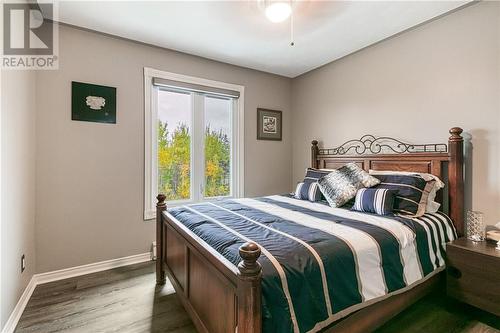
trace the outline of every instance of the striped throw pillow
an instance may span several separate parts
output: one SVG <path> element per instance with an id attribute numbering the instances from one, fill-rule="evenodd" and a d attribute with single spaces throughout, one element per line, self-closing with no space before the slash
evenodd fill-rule
<path id="1" fill-rule="evenodd" d="M 380 215 L 392 215 L 393 213 L 395 197 L 397 193 L 396 190 L 365 188 L 357 191 L 354 204 L 352 210 L 364 212 L 374 213 Z"/>
<path id="2" fill-rule="evenodd" d="M 386 174 L 372 174 L 382 182 L 374 188 L 379 189 L 386 189 L 397 190 L 397 194 L 395 199 L 394 208 L 395 213 L 412 217 L 418 217 L 424 215 L 426 211 L 427 200 L 430 192 L 434 186 L 435 180 L 427 181 L 418 174 L 410 175 L 392 174 L 388 173 Z"/>
<path id="3" fill-rule="evenodd" d="M 294 195 L 295 198 L 303 200 L 308 200 L 313 202 L 322 200 L 322 195 L 319 189 L 317 182 L 313 182 L 308 184 L 301 182 L 297 184 L 297 186 Z"/>
<path id="4" fill-rule="evenodd" d="M 399 171 L 387 171 L 373 170 L 369 170 L 370 175 L 383 174 L 390 174 L 413 175 L 417 175 L 421 176 L 424 180 L 429 181 L 435 180 L 434 186 L 430 192 L 428 198 L 426 208 L 426 213 L 435 213 L 440 209 L 441 204 L 435 201 L 437 193 L 440 189 L 444 188 L 445 186 L 444 182 L 438 177 L 432 174 L 426 173 L 422 173 Z"/>
<path id="5" fill-rule="evenodd" d="M 297 199 L 313 201 L 318 201 L 322 200 L 322 195 L 318 187 L 317 183 L 318 179 L 330 173 L 332 170 L 323 170 L 311 168 L 307 168 L 304 180 L 300 183 L 298 183 L 296 189 L 293 196 Z"/>

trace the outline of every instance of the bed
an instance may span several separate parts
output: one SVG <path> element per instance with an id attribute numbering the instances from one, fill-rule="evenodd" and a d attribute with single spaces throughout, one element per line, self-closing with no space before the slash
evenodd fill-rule
<path id="1" fill-rule="evenodd" d="M 430 173 L 444 180 L 447 186 L 437 198 L 443 210 L 416 218 L 381 216 L 353 211 L 343 208 L 333 208 L 324 203 L 299 200 L 290 195 L 279 195 L 250 199 L 246 198 L 203 203 L 167 209 L 164 195 L 158 195 L 157 214 L 157 284 L 165 284 L 166 273 L 199 332 L 242 332 L 246 333 L 269 332 L 364 332 L 373 330 L 439 285 L 444 267 L 444 244 L 463 234 L 463 146 L 462 129 L 451 128 L 448 144 L 433 144 L 411 145 L 386 137 L 365 136 L 358 140 L 351 140 L 335 148 L 319 148 L 317 140 L 311 143 L 311 166 L 315 168 L 334 169 L 353 162 L 364 169 L 421 172 Z"/>

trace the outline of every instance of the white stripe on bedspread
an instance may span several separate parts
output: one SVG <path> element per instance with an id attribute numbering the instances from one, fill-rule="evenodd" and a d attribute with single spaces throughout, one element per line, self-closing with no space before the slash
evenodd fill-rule
<path id="1" fill-rule="evenodd" d="M 260 244 L 254 241 L 234 230 L 228 227 L 224 224 L 213 218 L 205 214 L 204 214 L 189 206 L 183 206 L 184 208 L 209 220 L 213 222 L 247 242 L 252 242 L 258 245 L 263 253 L 270 261 L 276 269 L 280 277 L 282 285 L 282 289 L 286 297 L 289 308 L 291 319 L 293 324 L 294 332 L 298 333 L 299 329 L 296 316 L 291 297 L 285 272 L 284 272 L 283 268 L 276 258 L 265 248 Z"/>
<path id="2" fill-rule="evenodd" d="M 248 206 L 293 222 L 315 229 L 323 231 L 342 239 L 351 249 L 356 261 L 355 265 L 357 270 L 360 293 L 365 301 L 385 295 L 388 292 L 384 278 L 381 263 L 381 254 L 378 244 L 371 236 L 364 232 L 359 230 L 318 218 L 302 213 L 289 210 L 275 205 L 251 199 L 236 199 L 235 201 Z M 303 201 L 291 199 L 294 203 Z M 275 199 L 274 196 L 269 198 Z M 319 206 L 321 204 L 314 204 Z"/>
<path id="3" fill-rule="evenodd" d="M 374 225 L 384 229 L 392 234 L 399 243 L 401 255 L 403 261 L 402 263 L 405 281 L 407 285 L 411 284 L 424 276 L 420 266 L 416 246 L 416 238 L 414 232 L 407 226 L 400 222 L 387 217 L 373 215 L 360 212 L 356 212 L 341 208 L 334 208 L 321 204 L 308 202 L 301 200 L 296 200 L 283 196 L 270 196 L 269 198 L 274 200 L 292 204 L 319 212 L 329 213 L 334 215 L 359 221 Z"/>
<path id="4" fill-rule="evenodd" d="M 282 235 L 295 241 L 299 243 L 309 250 L 316 260 L 320 269 L 321 277 L 322 277 L 323 289 L 327 311 L 329 316 L 333 314 L 328 288 L 328 283 L 325 271 L 324 264 L 320 256 L 314 248 L 307 243 L 300 239 L 289 234 L 268 226 L 238 213 L 218 205 L 214 203 L 208 203 L 218 208 L 240 217 L 250 222 L 258 225 L 262 227 Z"/>

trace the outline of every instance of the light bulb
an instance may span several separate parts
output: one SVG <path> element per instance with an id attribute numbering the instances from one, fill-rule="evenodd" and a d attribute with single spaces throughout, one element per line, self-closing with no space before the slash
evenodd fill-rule
<path id="1" fill-rule="evenodd" d="M 290 16 L 292 9 L 289 3 L 287 2 L 273 2 L 268 5 L 265 10 L 266 17 L 273 23 L 277 23 L 281 22 L 285 20 Z"/>

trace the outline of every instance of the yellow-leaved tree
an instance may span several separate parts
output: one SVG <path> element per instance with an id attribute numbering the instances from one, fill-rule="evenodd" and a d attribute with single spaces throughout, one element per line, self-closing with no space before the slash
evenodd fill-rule
<path id="1" fill-rule="evenodd" d="M 190 198 L 190 186 L 191 172 L 190 168 L 191 146 L 191 139 L 188 127 L 184 124 L 179 124 L 172 133 L 168 132 L 167 122 L 158 121 L 158 192 L 165 194 L 168 200 L 181 200 Z M 221 131 L 212 131 L 208 125 L 205 132 L 205 189 L 204 193 L 205 197 L 225 196 L 230 194 L 230 142 L 228 136 Z"/>

